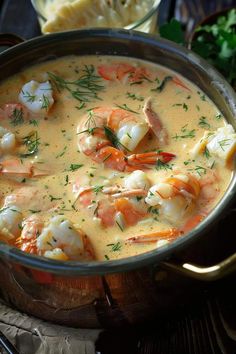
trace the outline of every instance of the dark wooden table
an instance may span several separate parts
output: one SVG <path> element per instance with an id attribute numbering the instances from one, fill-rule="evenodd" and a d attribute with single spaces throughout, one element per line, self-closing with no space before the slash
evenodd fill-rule
<path id="1" fill-rule="evenodd" d="M 126 353 L 131 354 L 236 354 L 236 276 L 234 274 L 224 279 L 213 283 L 194 282 L 191 297 L 187 299 L 184 295 L 177 298 L 176 310 L 161 319 L 159 318 L 136 328 L 127 328 L 118 331 L 103 331 L 96 344 L 97 351 L 106 354 Z M 27 39 L 40 34 L 37 18 L 29 0 L 1 0 L 0 5 L 0 32 L 13 32 Z M 210 242 L 206 257 L 209 262 L 216 262 L 236 251 L 236 212 L 232 210 L 215 228 L 214 244 Z M 168 18 L 175 16 L 182 20 L 183 24 L 187 27 L 190 14 L 186 18 L 186 12 L 192 7 L 191 17 L 201 13 L 203 7 L 208 3 L 208 14 L 215 9 L 219 9 L 220 5 L 236 5 L 236 1 L 214 1 L 207 2 L 188 0 L 184 2 L 180 0 L 173 1 L 169 0 L 162 0 L 159 22 L 163 23 Z M 174 274 L 167 274 L 174 289 L 177 294 L 184 280 Z M 201 10 L 197 13 L 197 6 Z M 199 255 L 201 259 L 206 256 Z"/>

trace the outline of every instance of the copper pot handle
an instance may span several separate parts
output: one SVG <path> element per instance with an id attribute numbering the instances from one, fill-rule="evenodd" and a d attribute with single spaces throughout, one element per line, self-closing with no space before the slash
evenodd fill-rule
<path id="1" fill-rule="evenodd" d="M 164 268 L 174 271 L 187 276 L 193 278 L 204 281 L 214 281 L 222 278 L 230 274 L 236 270 L 236 252 L 230 256 L 218 263 L 208 267 L 204 267 L 189 263 L 167 262 L 163 262 L 161 263 Z"/>
<path id="2" fill-rule="evenodd" d="M 25 40 L 17 35 L 10 33 L 0 33 L 0 52 L 1 52 L 7 49 L 24 41 Z"/>

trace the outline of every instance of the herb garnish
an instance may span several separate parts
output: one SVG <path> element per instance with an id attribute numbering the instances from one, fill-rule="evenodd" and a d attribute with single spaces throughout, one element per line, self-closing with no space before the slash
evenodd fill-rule
<path id="1" fill-rule="evenodd" d="M 107 244 L 106 246 L 111 247 L 111 250 L 109 251 L 113 252 L 120 251 L 122 246 L 122 245 L 120 241 L 119 241 L 116 243 Z"/>
<path id="2" fill-rule="evenodd" d="M 141 102 L 144 101 L 144 97 L 143 96 L 139 96 L 135 94 L 133 94 L 129 92 L 126 93 L 127 98 L 132 98 L 130 99 L 141 101 Z"/>
<path id="3" fill-rule="evenodd" d="M 198 95 L 199 95 L 201 100 L 204 101 L 206 101 L 206 96 L 204 94 L 199 91 L 197 91 Z"/>
<path id="4" fill-rule="evenodd" d="M 37 120 L 33 119 L 34 120 L 29 120 L 29 124 L 30 124 L 34 126 L 38 126 L 39 122 Z"/>
<path id="5" fill-rule="evenodd" d="M 91 130 L 91 133 L 93 133 L 93 129 L 97 128 L 96 127 L 96 121 L 95 121 L 93 109 L 89 109 L 91 110 L 88 110 L 88 118 L 86 122 L 85 123 L 86 127 L 87 126 L 89 133 Z"/>
<path id="6" fill-rule="evenodd" d="M 197 165 L 194 169 L 190 169 L 190 171 L 196 171 L 196 172 L 199 176 L 203 176 L 201 175 L 206 174 L 206 171 L 207 169 L 201 166 L 199 166 Z"/>
<path id="7" fill-rule="evenodd" d="M 18 109 L 19 108 L 15 108 L 13 111 L 12 115 L 10 117 L 11 122 L 10 123 L 15 126 L 19 125 L 24 123 L 24 115 L 23 110 L 22 108 Z"/>
<path id="8" fill-rule="evenodd" d="M 206 146 L 203 152 L 203 154 L 208 160 L 211 156 L 210 153 L 207 147 Z"/>
<path id="9" fill-rule="evenodd" d="M 156 214 L 154 215 L 159 215 L 159 211 L 158 208 L 156 208 L 152 206 L 150 206 L 147 211 L 149 213 Z"/>
<path id="10" fill-rule="evenodd" d="M 228 146 L 229 144 L 230 146 L 230 141 L 232 140 L 229 139 L 224 139 L 218 142 L 218 143 L 223 151 L 225 151 L 224 147 Z"/>
<path id="11" fill-rule="evenodd" d="M 40 210 L 35 210 L 29 209 L 29 210 L 32 214 L 36 213 L 40 213 L 42 211 Z"/>
<path id="12" fill-rule="evenodd" d="M 33 95 L 31 94 L 27 91 L 25 92 L 22 90 L 23 97 L 26 98 L 27 102 L 34 102 L 36 98 L 36 95 Z"/>
<path id="13" fill-rule="evenodd" d="M 76 80 L 72 81 L 66 80 L 58 76 L 51 72 L 48 73 L 50 79 L 56 87 L 59 92 L 63 89 L 65 89 L 70 92 L 71 95 L 77 100 L 81 102 L 89 102 L 94 99 L 101 100 L 101 99 L 97 94 L 105 88 L 101 84 L 102 80 L 100 76 L 96 75 L 94 65 L 84 65 L 84 68 L 82 70 L 82 75 Z"/>
<path id="14" fill-rule="evenodd" d="M 121 231 L 122 231 L 123 233 L 124 229 L 121 224 L 117 221 L 116 222 L 116 223 Z"/>
<path id="15" fill-rule="evenodd" d="M 64 146 L 63 151 L 57 155 L 56 154 L 56 158 L 62 157 L 65 153 L 67 149 L 67 146 Z"/>
<path id="16" fill-rule="evenodd" d="M 176 106 L 182 106 L 182 108 L 186 111 L 188 111 L 188 107 L 187 104 L 183 103 L 177 103 L 172 105 L 173 107 Z"/>
<path id="17" fill-rule="evenodd" d="M 223 114 L 219 113 L 215 115 L 215 119 L 219 120 L 222 119 L 222 115 Z"/>
<path id="18" fill-rule="evenodd" d="M 103 192 L 102 191 L 104 187 L 105 186 L 100 185 L 102 186 L 94 186 L 93 189 L 94 193 L 98 194 L 99 192 Z"/>
<path id="19" fill-rule="evenodd" d="M 46 109 L 47 110 L 48 109 L 50 105 L 50 101 L 49 101 L 48 97 L 43 94 L 42 101 L 41 109 Z"/>
<path id="20" fill-rule="evenodd" d="M 132 112 L 130 113 L 140 114 L 140 113 L 129 108 L 126 104 L 120 105 L 116 104 L 117 107 L 127 111 Z"/>
<path id="21" fill-rule="evenodd" d="M 65 182 L 64 186 L 67 186 L 69 182 L 69 176 L 67 174 L 65 177 Z"/>
<path id="22" fill-rule="evenodd" d="M 104 126 L 104 131 L 107 138 L 112 144 L 115 147 L 119 149 L 120 148 L 122 148 L 128 151 L 129 151 L 120 141 L 110 128 L 106 126 Z M 107 157 L 104 158 L 106 159 L 111 156 L 110 155 Z M 103 162 L 105 161 L 104 159 Z"/>
<path id="23" fill-rule="evenodd" d="M 55 197 L 51 195 L 49 195 L 50 200 L 51 202 L 57 200 L 55 201 L 60 200 L 63 198 L 61 198 Z"/>
<path id="24" fill-rule="evenodd" d="M 71 164 L 69 170 L 70 171 L 75 171 L 84 166 L 83 164 Z"/>
<path id="25" fill-rule="evenodd" d="M 200 117 L 198 124 L 199 126 L 203 128 L 210 129 L 210 124 L 208 122 L 206 117 L 202 116 L 203 117 Z"/>
<path id="26" fill-rule="evenodd" d="M 196 131 L 195 129 L 189 130 L 187 128 L 188 124 L 187 124 L 181 128 L 181 133 L 183 134 L 179 135 L 175 134 L 175 136 L 171 137 L 176 140 L 181 139 L 190 138 L 194 138 L 195 136 Z"/>
<path id="27" fill-rule="evenodd" d="M 26 153 L 20 154 L 20 157 L 25 158 L 33 155 L 37 153 L 38 152 L 38 148 L 40 144 L 40 139 L 38 136 L 38 132 L 36 131 L 34 131 L 27 136 L 22 138 L 23 143 L 27 148 L 28 152 Z"/>
<path id="28" fill-rule="evenodd" d="M 160 85 L 155 88 L 156 89 L 151 89 L 151 91 L 153 91 L 162 92 L 164 88 L 168 81 L 170 81 L 174 78 L 171 76 L 166 76 L 160 84 Z"/>
<path id="29" fill-rule="evenodd" d="M 80 110 L 84 108 L 85 106 L 85 102 L 80 102 L 82 103 L 78 106 L 75 106 L 76 109 Z"/>
<path id="30" fill-rule="evenodd" d="M 163 170 L 167 171 L 168 170 L 172 170 L 172 165 L 171 165 L 167 163 L 165 163 L 160 160 L 158 160 L 156 164 L 156 170 Z"/>

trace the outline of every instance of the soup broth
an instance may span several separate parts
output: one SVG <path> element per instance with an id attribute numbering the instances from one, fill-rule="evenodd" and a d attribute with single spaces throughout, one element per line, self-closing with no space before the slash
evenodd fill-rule
<path id="1" fill-rule="evenodd" d="M 221 199 L 229 184 L 232 176 L 232 159 L 235 152 L 236 134 L 210 99 L 198 88 L 180 75 L 161 66 L 132 58 L 101 56 L 68 56 L 33 66 L 2 82 L 0 86 L 0 187 L 1 192 L 0 229 L 0 241 L 14 245 L 24 251 L 59 260 L 108 260 L 132 256 L 163 246 L 184 235 L 205 218 Z"/>

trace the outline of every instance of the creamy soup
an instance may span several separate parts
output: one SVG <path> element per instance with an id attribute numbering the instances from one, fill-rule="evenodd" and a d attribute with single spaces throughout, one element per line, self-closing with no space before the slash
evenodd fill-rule
<path id="1" fill-rule="evenodd" d="M 217 108 L 201 90 L 178 74 L 163 67 L 139 60 L 119 57 L 91 56 L 78 57 L 69 56 L 30 67 L 0 84 L 0 174 L 1 198 L 0 221 L 0 241 L 9 243 L 27 252 L 58 260 L 110 260 L 139 254 L 163 246 L 184 235 L 202 221 L 221 199 L 232 177 L 232 161 L 236 146 L 236 135 L 232 126 L 228 124 Z"/>

